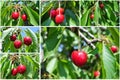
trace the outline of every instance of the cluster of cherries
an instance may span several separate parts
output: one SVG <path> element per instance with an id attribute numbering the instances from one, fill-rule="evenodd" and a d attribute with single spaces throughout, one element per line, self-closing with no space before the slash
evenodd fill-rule
<path id="1" fill-rule="evenodd" d="M 104 8 L 104 4 L 101 2 L 99 5 L 99 6 L 102 10 Z M 90 15 L 90 19 L 94 19 L 94 13 L 91 13 Z"/>
<path id="2" fill-rule="evenodd" d="M 12 19 L 17 20 L 19 17 L 19 12 L 12 12 L 12 16 L 11 14 Z M 27 19 L 27 15 L 26 14 L 22 14 L 21 17 L 23 21 L 26 21 Z"/>
<path id="3" fill-rule="evenodd" d="M 13 68 L 11 72 L 12 75 L 14 76 L 18 74 L 18 73 L 23 74 L 26 72 L 26 66 L 21 64 L 16 68 Z"/>
<path id="4" fill-rule="evenodd" d="M 76 66 L 80 67 L 84 66 L 87 62 L 88 57 L 86 52 L 81 50 L 81 51 L 74 50 L 71 55 L 71 58 L 73 62 Z M 112 46 L 111 45 L 110 50 L 114 53 L 118 52 L 118 47 L 116 46 Z M 100 75 L 100 71 L 94 71 L 94 74 L 93 74 L 95 78 L 99 77 Z"/>
<path id="5" fill-rule="evenodd" d="M 14 41 L 14 46 L 17 50 L 18 49 L 22 46 L 22 41 L 21 40 L 17 40 L 16 38 L 16 34 L 12 34 L 14 35 L 10 36 L 10 40 L 13 41 Z M 32 41 L 31 37 L 27 36 L 25 37 L 24 38 L 24 44 L 28 46 L 31 45 Z"/>
<path id="6" fill-rule="evenodd" d="M 50 10 L 50 17 L 54 19 L 55 19 L 55 23 L 60 24 L 63 22 L 65 17 L 64 16 L 64 9 L 62 8 L 57 8 L 56 10 L 54 9 Z"/>

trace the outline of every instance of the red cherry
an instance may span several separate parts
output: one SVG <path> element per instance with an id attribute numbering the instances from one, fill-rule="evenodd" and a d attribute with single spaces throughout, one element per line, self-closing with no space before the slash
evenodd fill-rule
<path id="1" fill-rule="evenodd" d="M 10 36 L 10 40 L 13 41 L 17 40 L 16 39 L 16 34 L 12 34 L 14 35 Z"/>
<path id="2" fill-rule="evenodd" d="M 88 59 L 87 54 L 87 53 L 83 51 L 73 51 L 71 55 L 71 58 L 74 64 L 79 67 L 83 66 L 87 61 L 87 57 Z"/>
<path id="3" fill-rule="evenodd" d="M 25 73 L 26 69 L 26 66 L 21 64 L 17 67 L 18 72 L 21 74 Z"/>
<path id="4" fill-rule="evenodd" d="M 19 15 L 19 12 L 12 12 L 12 19 L 16 19 L 14 20 L 18 19 Z"/>
<path id="5" fill-rule="evenodd" d="M 64 20 L 64 15 L 60 14 L 59 14 L 55 17 L 55 21 L 57 24 L 61 24 Z"/>
<path id="6" fill-rule="evenodd" d="M 27 19 L 27 15 L 25 14 L 24 13 L 21 17 L 23 21 L 26 21 Z"/>
<path id="7" fill-rule="evenodd" d="M 117 46 L 111 46 L 111 48 L 110 48 L 113 53 L 116 53 L 118 50 Z"/>
<path id="8" fill-rule="evenodd" d="M 13 76 L 17 75 L 18 71 L 17 68 L 13 68 L 11 72 Z"/>
<path id="9" fill-rule="evenodd" d="M 64 8 L 57 8 L 56 11 L 57 16 L 59 14 L 64 14 Z"/>
<path id="10" fill-rule="evenodd" d="M 102 9 L 104 8 L 104 4 L 102 3 L 98 6 Z"/>
<path id="11" fill-rule="evenodd" d="M 22 46 L 22 42 L 19 40 L 15 40 L 14 43 L 14 47 L 17 49 L 21 47 Z"/>
<path id="12" fill-rule="evenodd" d="M 50 9 L 50 16 L 51 18 L 55 18 L 56 16 L 56 10 L 52 9 L 51 11 Z"/>
<path id="13" fill-rule="evenodd" d="M 100 72 L 98 71 L 94 71 L 94 77 L 99 77 L 100 76 Z"/>
<path id="14" fill-rule="evenodd" d="M 91 14 L 90 17 L 90 19 L 93 19 L 94 18 L 94 14 Z"/>
<path id="15" fill-rule="evenodd" d="M 24 37 L 24 44 L 28 45 L 27 46 L 31 45 L 32 41 L 32 39 L 28 36 L 26 37 Z"/>

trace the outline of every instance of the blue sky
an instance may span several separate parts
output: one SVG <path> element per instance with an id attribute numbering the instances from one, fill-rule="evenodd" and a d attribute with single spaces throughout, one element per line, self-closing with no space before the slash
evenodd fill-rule
<path id="1" fill-rule="evenodd" d="M 19 27 L 23 30 L 22 31 L 21 33 L 22 37 L 26 36 L 25 32 L 23 31 L 27 28 L 28 28 L 32 30 L 34 32 L 39 32 L 37 31 L 41 29 L 38 27 L 34 27 L 28 26 L 26 27 Z"/>

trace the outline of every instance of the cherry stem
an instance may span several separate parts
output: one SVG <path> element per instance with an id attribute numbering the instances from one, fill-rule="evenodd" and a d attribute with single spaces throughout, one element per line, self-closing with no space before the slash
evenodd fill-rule
<path id="1" fill-rule="evenodd" d="M 60 9 L 60 0 L 59 2 L 59 7 Z M 59 14 L 60 14 L 60 10 L 59 9 Z"/>

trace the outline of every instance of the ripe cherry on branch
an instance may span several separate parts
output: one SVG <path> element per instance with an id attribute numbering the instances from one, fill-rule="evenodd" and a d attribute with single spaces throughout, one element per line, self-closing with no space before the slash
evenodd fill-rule
<path id="1" fill-rule="evenodd" d="M 19 12 L 12 12 L 12 17 L 11 15 L 12 19 L 17 20 L 19 16 Z"/>
<path id="2" fill-rule="evenodd" d="M 17 40 L 16 39 L 16 34 L 14 34 L 10 36 L 10 40 L 13 41 Z"/>
<path id="3" fill-rule="evenodd" d="M 17 67 L 18 72 L 21 74 L 25 73 L 26 69 L 26 66 L 21 64 Z"/>
<path id="4" fill-rule="evenodd" d="M 111 48 L 110 48 L 113 53 L 116 53 L 118 50 L 117 46 L 111 46 Z"/>
<path id="5" fill-rule="evenodd" d="M 100 3 L 99 6 L 102 10 L 104 8 L 104 4 L 102 3 Z"/>
<path id="6" fill-rule="evenodd" d="M 98 71 L 94 71 L 94 76 L 95 78 L 100 76 L 100 72 Z"/>
<path id="7" fill-rule="evenodd" d="M 55 17 L 55 21 L 57 24 L 61 24 L 64 20 L 64 15 L 63 14 L 59 14 Z"/>
<path id="8" fill-rule="evenodd" d="M 57 8 L 56 10 L 56 14 L 59 15 L 60 14 L 64 14 L 64 8 Z"/>
<path id="9" fill-rule="evenodd" d="M 73 62 L 76 66 L 81 67 L 84 65 L 85 65 L 86 61 L 87 63 L 87 57 L 88 59 L 87 54 L 87 53 L 83 51 L 73 51 L 71 55 L 71 58 Z"/>
<path id="10" fill-rule="evenodd" d="M 18 49 L 22 46 L 22 42 L 19 40 L 15 40 L 14 42 L 14 46 L 17 50 Z"/>
<path id="11" fill-rule="evenodd" d="M 50 16 L 51 18 L 55 18 L 56 16 L 56 11 L 57 10 L 54 9 L 50 10 Z"/>
<path id="12" fill-rule="evenodd" d="M 94 14 L 93 13 L 90 15 L 90 19 L 93 19 L 94 18 Z"/>
<path id="13" fill-rule="evenodd" d="M 22 18 L 23 21 L 26 21 L 27 19 L 27 15 L 26 14 L 22 14 L 21 18 Z"/>
<path id="14" fill-rule="evenodd" d="M 27 46 L 31 45 L 32 41 L 31 37 L 27 36 L 25 37 L 24 38 L 24 44 L 28 45 Z"/>
<path id="15" fill-rule="evenodd" d="M 18 71 L 17 68 L 13 68 L 11 72 L 13 76 L 17 75 Z"/>

